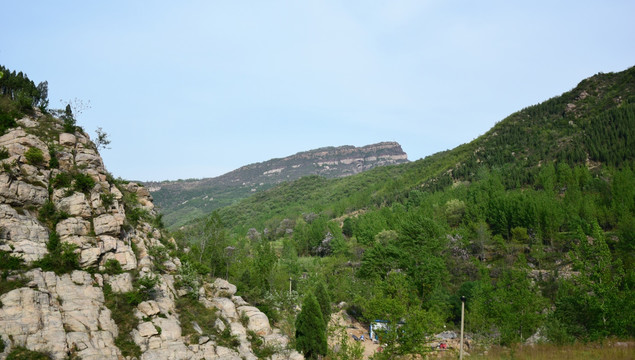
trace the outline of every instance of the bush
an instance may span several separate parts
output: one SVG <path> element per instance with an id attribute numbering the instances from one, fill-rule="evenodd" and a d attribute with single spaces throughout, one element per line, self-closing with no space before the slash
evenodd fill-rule
<path id="1" fill-rule="evenodd" d="M 60 221 L 65 219 L 69 217 L 69 214 L 63 211 L 57 211 L 54 204 L 48 199 L 40 208 L 38 214 L 38 219 L 49 226 L 49 228 L 54 229 L 56 224 Z"/>
<path id="2" fill-rule="evenodd" d="M 130 334 L 133 329 L 137 327 L 139 321 L 134 315 L 135 306 L 139 303 L 134 304 L 135 295 L 131 295 L 131 293 L 119 294 L 113 293 L 110 285 L 104 284 L 103 292 L 104 292 L 105 305 L 110 309 L 112 318 L 117 325 L 119 332 L 118 336 L 115 340 L 115 344 L 121 351 L 123 356 L 130 356 L 140 358 L 141 354 L 141 350 L 132 339 Z"/>
<path id="3" fill-rule="evenodd" d="M 43 271 L 53 271 L 57 274 L 61 274 L 68 273 L 74 270 L 80 269 L 79 258 L 79 254 L 75 252 L 77 246 L 70 243 L 61 243 L 58 236 L 55 231 L 51 231 L 47 245 L 49 253 L 39 260 L 34 263 L 34 266 L 41 267 Z"/>
<path id="4" fill-rule="evenodd" d="M 105 270 L 103 271 L 106 273 L 112 275 L 121 274 L 123 271 L 120 262 L 115 259 L 108 259 L 104 265 Z"/>
<path id="5" fill-rule="evenodd" d="M 22 265 L 24 260 L 18 257 L 12 256 L 10 252 L 0 250 L 0 270 L 15 270 L 19 269 Z"/>
<path id="6" fill-rule="evenodd" d="M 101 193 L 100 196 L 101 201 L 104 208 L 109 209 L 114 203 L 114 195 L 111 193 L 107 193 L 109 194 Z"/>
<path id="7" fill-rule="evenodd" d="M 52 358 L 44 353 L 29 350 L 23 347 L 15 347 L 8 355 L 5 360 L 48 360 Z"/>
<path id="8" fill-rule="evenodd" d="M 44 162 L 44 158 L 42 150 L 38 148 L 34 147 L 30 147 L 24 154 L 26 159 L 29 164 L 34 165 L 40 165 Z"/>
<path id="9" fill-rule="evenodd" d="M 86 174 L 80 173 L 78 173 L 73 176 L 75 182 L 74 187 L 76 191 L 84 193 L 88 193 L 95 185 L 95 180 L 94 182 L 93 178 Z"/>
<path id="10" fill-rule="evenodd" d="M 194 321 L 198 324 L 203 332 L 203 335 L 210 335 L 218 333 L 215 327 L 214 327 L 217 317 L 215 309 L 208 309 L 195 298 L 187 297 L 177 298 L 175 303 L 181 324 L 183 336 L 195 336 L 199 334 L 194 329 Z"/>
<path id="11" fill-rule="evenodd" d="M 0 136 L 5 134 L 6 130 L 7 130 L 16 126 L 17 126 L 15 119 L 18 115 L 14 112 L 9 113 L 4 111 L 0 108 Z"/>
<path id="12" fill-rule="evenodd" d="M 54 178 L 52 182 L 53 187 L 57 189 L 60 188 L 70 187 L 73 179 L 71 175 L 65 172 L 64 172 L 57 174 Z"/>
<path id="13" fill-rule="evenodd" d="M 5 159 L 9 158 L 9 154 L 8 150 L 4 147 L 0 147 L 0 161 Z"/>
<path id="14" fill-rule="evenodd" d="M 59 167 L 59 161 L 57 158 L 57 154 L 55 150 L 56 149 L 50 148 L 49 151 L 50 158 L 49 163 L 49 168 L 54 169 L 58 169 Z"/>

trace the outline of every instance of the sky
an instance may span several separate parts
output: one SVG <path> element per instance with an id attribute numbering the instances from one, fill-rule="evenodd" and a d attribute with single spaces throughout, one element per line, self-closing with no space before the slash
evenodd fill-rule
<path id="1" fill-rule="evenodd" d="M 23 72 L 36 83 L 48 80 L 50 108 L 64 108 L 69 101 L 75 104 L 78 122 L 94 139 L 99 126 L 110 136 L 111 148 L 101 151 L 107 170 L 116 177 L 144 181 L 215 177 L 245 165 L 321 147 L 348 145 L 362 146 L 383 141 L 397 141 L 413 161 L 473 140 L 512 113 L 573 89 L 581 80 L 600 72 L 618 72 L 635 65 L 635 0 L 569 1 L 346 0 L 230 1 L 143 1 L 139 0 L 81 1 L 26 0 L 5 2 L 0 37 L 0 65 Z"/>

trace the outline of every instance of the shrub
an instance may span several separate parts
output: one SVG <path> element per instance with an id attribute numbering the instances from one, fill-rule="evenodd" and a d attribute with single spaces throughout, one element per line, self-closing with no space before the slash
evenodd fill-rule
<path id="1" fill-rule="evenodd" d="M 141 354 L 141 350 L 132 339 L 130 334 L 133 329 L 137 327 L 139 321 L 134 314 L 136 304 L 132 304 L 130 299 L 135 297 L 129 293 L 121 294 L 112 292 L 110 285 L 104 284 L 103 290 L 104 294 L 105 304 L 111 311 L 112 318 L 117 325 L 119 332 L 118 336 L 115 340 L 115 344 L 121 351 L 123 356 L 140 358 Z"/>
<path id="2" fill-rule="evenodd" d="M 105 270 L 103 271 L 106 273 L 112 275 L 121 274 L 123 271 L 120 262 L 115 259 L 108 259 L 104 265 Z"/>
<path id="3" fill-rule="evenodd" d="M 111 193 L 103 193 L 99 195 L 103 206 L 107 209 L 111 207 L 114 203 L 114 195 Z"/>
<path id="4" fill-rule="evenodd" d="M 12 256 L 10 252 L 0 250 L 0 269 L 3 270 L 15 270 L 19 269 L 22 265 L 23 261 L 24 260 L 18 257 Z"/>
<path id="5" fill-rule="evenodd" d="M 129 223 L 134 227 L 138 225 L 141 220 L 145 220 L 149 218 L 149 214 L 148 211 L 142 208 L 138 207 L 133 207 L 135 208 L 126 209 L 126 218 Z"/>
<path id="6" fill-rule="evenodd" d="M 43 353 L 29 350 L 23 347 L 17 347 L 13 348 L 6 358 L 6 360 L 48 360 L 52 358 Z"/>
<path id="7" fill-rule="evenodd" d="M 54 169 L 58 169 L 59 167 L 59 161 L 56 156 L 57 154 L 54 148 L 51 147 L 49 150 L 50 159 L 49 162 L 49 168 Z"/>
<path id="8" fill-rule="evenodd" d="M 75 182 L 74 185 L 74 189 L 77 191 L 85 193 L 89 192 L 95 185 L 95 180 L 94 182 L 93 178 L 86 174 L 80 173 L 78 173 L 73 176 Z"/>
<path id="9" fill-rule="evenodd" d="M 6 112 L 1 109 L 0 110 L 0 136 L 5 134 L 6 130 L 7 130 L 16 126 L 17 126 L 15 119 L 18 115 L 14 112 Z"/>
<path id="10" fill-rule="evenodd" d="M 139 294 L 141 301 L 144 301 L 153 299 L 155 294 L 155 287 L 159 282 L 160 279 L 159 276 L 153 276 L 152 274 L 148 274 L 136 280 L 135 286 Z"/>
<path id="11" fill-rule="evenodd" d="M 49 228 L 54 229 L 56 224 L 60 221 L 65 219 L 69 217 L 69 214 L 63 211 L 57 211 L 54 204 L 48 199 L 40 208 L 38 214 L 38 219 L 49 226 Z"/>
<path id="12" fill-rule="evenodd" d="M 44 161 L 44 156 L 42 150 L 38 148 L 34 147 L 30 147 L 24 154 L 26 159 L 29 164 L 34 165 L 41 165 Z"/>
<path id="13" fill-rule="evenodd" d="M 55 231 L 51 231 L 47 245 L 49 253 L 39 260 L 34 263 L 35 266 L 41 267 L 43 271 L 53 271 L 57 274 L 61 274 L 68 273 L 74 270 L 80 269 L 79 258 L 79 254 L 75 252 L 76 248 L 76 245 L 69 243 L 61 243 L 59 237 Z"/>
<path id="14" fill-rule="evenodd" d="M 191 297 L 182 297 L 177 299 L 175 303 L 177 312 L 179 313 L 179 318 L 181 323 L 183 336 L 191 336 L 199 334 L 194 329 L 193 323 L 196 322 L 201 328 L 203 335 L 217 334 L 216 328 L 214 327 L 217 317 L 215 309 L 208 309 L 196 299 Z"/>
<path id="15" fill-rule="evenodd" d="M 8 150 L 4 147 L 0 147 L 0 161 L 5 159 L 9 158 L 9 154 Z"/>
<path id="16" fill-rule="evenodd" d="M 70 187 L 73 179 L 71 175 L 69 173 L 63 172 L 58 174 L 54 177 L 54 178 L 52 182 L 53 187 L 57 189 L 57 188 L 61 188 Z"/>
<path id="17" fill-rule="evenodd" d="M 4 294 L 15 289 L 17 289 L 25 286 L 28 282 L 28 280 L 24 277 L 19 277 L 18 279 L 9 281 L 10 280 L 6 280 L 7 271 L 5 270 L 3 274 L 2 278 L 0 278 L 0 295 Z"/>

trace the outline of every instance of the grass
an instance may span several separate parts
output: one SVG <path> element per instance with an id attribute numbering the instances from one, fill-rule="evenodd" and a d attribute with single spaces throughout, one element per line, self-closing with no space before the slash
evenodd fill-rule
<path id="1" fill-rule="evenodd" d="M 485 354 L 480 354 L 474 353 L 468 358 L 474 360 L 482 359 L 519 360 L 557 360 L 564 359 L 597 360 L 622 360 L 633 359 L 635 356 L 635 341 L 627 341 L 621 342 L 608 340 L 602 343 L 580 343 L 569 345 L 564 345 L 542 344 L 531 346 L 527 346 L 517 345 L 510 348 L 504 347 L 493 347 Z M 629 346 L 616 346 L 615 343 L 626 344 Z"/>

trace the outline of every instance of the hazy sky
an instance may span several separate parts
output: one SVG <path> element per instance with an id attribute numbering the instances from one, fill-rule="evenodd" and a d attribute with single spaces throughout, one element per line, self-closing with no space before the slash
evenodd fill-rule
<path id="1" fill-rule="evenodd" d="M 51 108 L 63 108 L 67 100 L 77 98 L 92 106 L 78 116 L 78 123 L 92 135 L 99 125 L 110 135 L 112 149 L 101 151 L 107 168 L 115 176 L 138 181 L 214 177 L 248 164 L 324 146 L 354 145 L 361 146 L 382 141 L 398 141 L 412 161 L 472 140 L 511 113 L 572 89 L 580 80 L 599 72 L 618 72 L 635 65 L 635 1 L 485 1 L 373 1 L 369 0 L 277 1 L 22 1 L 3 2 L 0 38 L 0 65 L 25 72 L 35 83 L 48 80 Z"/>

